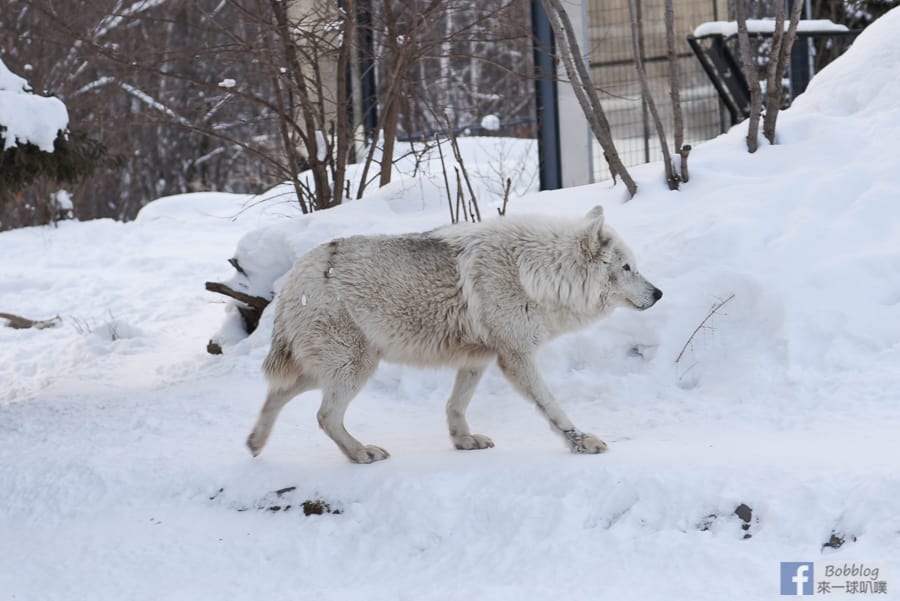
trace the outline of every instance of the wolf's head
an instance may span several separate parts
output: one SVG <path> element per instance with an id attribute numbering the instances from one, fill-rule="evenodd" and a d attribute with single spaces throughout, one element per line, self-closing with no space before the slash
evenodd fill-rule
<path id="1" fill-rule="evenodd" d="M 597 205 L 586 215 L 587 225 L 580 237 L 580 243 L 585 256 L 599 269 L 604 270 L 608 286 L 608 304 L 615 306 L 623 306 L 640 310 L 644 310 L 652 306 L 662 297 L 663 293 L 639 273 L 635 258 L 632 252 L 612 228 L 604 224 L 603 208 Z"/>

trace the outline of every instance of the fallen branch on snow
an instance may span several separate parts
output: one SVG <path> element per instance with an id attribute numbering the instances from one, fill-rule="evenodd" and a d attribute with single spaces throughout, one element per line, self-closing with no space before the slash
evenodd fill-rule
<path id="1" fill-rule="evenodd" d="M 269 305 L 271 301 L 265 298 L 248 294 L 231 288 L 223 283 L 217 282 L 206 282 L 205 285 L 206 290 L 224 295 L 239 301 L 237 308 L 244 322 L 245 329 L 248 334 L 253 332 L 258 325 L 259 320 L 265 308 Z"/>
<path id="2" fill-rule="evenodd" d="M 54 327 L 63 321 L 58 315 L 53 318 L 45 320 L 33 320 L 9 313 L 4 313 L 0 312 L 0 318 L 7 321 L 6 326 L 16 329 L 30 329 L 28 328 L 43 329 Z"/>

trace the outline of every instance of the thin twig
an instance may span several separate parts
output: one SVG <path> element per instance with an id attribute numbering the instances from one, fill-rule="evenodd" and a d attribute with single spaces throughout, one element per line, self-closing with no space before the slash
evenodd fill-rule
<path id="1" fill-rule="evenodd" d="M 500 216 L 505 216 L 506 214 L 509 199 L 509 195 L 511 186 L 511 178 L 507 177 L 506 182 L 503 200 L 502 207 L 497 209 Z"/>
<path id="2" fill-rule="evenodd" d="M 465 221 L 468 221 L 467 213 L 464 209 L 465 202 L 464 201 L 464 195 L 460 173 L 458 166 L 454 165 L 455 175 L 456 173 L 457 188 L 457 192 L 456 213 L 454 223 L 458 223 L 460 211 L 462 211 Z"/>
<path id="3" fill-rule="evenodd" d="M 238 272 L 247 277 L 247 274 L 241 266 L 237 257 L 233 257 L 227 260 Z"/>
<path id="4" fill-rule="evenodd" d="M 481 216 L 477 200 L 466 169 L 461 152 L 458 145 L 456 137 L 453 131 L 449 116 L 446 112 L 444 115 L 447 125 L 447 131 L 451 144 L 456 162 L 458 163 L 470 195 L 469 207 L 474 209 L 473 221 L 481 222 Z"/>
<path id="5" fill-rule="evenodd" d="M 451 219 L 451 223 L 457 223 L 457 219 L 454 215 L 453 204 L 451 196 L 447 174 L 446 166 L 442 149 L 438 135 L 435 133 L 435 140 L 437 145 L 445 187 Z"/>
<path id="6" fill-rule="evenodd" d="M 675 360 L 676 365 L 679 362 L 696 335 L 704 326 L 709 319 L 718 312 L 721 308 L 736 296 L 733 292 L 729 297 L 715 305 L 692 333 L 686 342 Z"/>

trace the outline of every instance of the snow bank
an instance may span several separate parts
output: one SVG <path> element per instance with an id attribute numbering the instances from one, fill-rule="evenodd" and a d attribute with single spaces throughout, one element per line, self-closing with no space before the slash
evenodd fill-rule
<path id="1" fill-rule="evenodd" d="M 897 100 L 900 96 L 900 63 L 897 59 L 897 54 L 900 50 L 900 37 L 896 34 L 900 26 L 900 12 L 894 9 L 876 21 L 865 30 L 841 58 L 829 65 L 812 79 L 806 92 L 796 99 L 792 114 L 843 116 L 859 115 L 861 119 L 854 124 L 854 129 L 869 128 L 863 133 L 879 134 L 884 126 L 895 129 L 900 111 Z M 878 142 L 886 137 L 878 134 L 873 141 Z"/>
<path id="2" fill-rule="evenodd" d="M 0 134 L 4 139 L 4 149 L 8 149 L 19 144 L 32 143 L 45 152 L 52 152 L 54 148 L 53 143 L 59 133 L 66 130 L 68 123 L 68 114 L 65 105 L 58 98 L 38 96 L 32 93 L 25 79 L 13 74 L 0 59 L 0 129 Z"/>

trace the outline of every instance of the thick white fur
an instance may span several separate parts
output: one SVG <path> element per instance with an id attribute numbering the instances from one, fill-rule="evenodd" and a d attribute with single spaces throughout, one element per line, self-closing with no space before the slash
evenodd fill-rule
<path id="1" fill-rule="evenodd" d="M 380 447 L 363 445 L 347 432 L 342 421 L 348 405 L 383 360 L 422 366 L 455 366 L 459 370 L 446 408 L 451 439 L 458 449 L 480 449 L 494 446 L 489 437 L 471 433 L 464 414 L 485 368 L 495 359 L 506 377 L 522 395 L 534 402 L 575 453 L 600 453 L 607 449 L 605 442 L 574 427 L 541 377 L 534 360 L 538 347 L 557 336 L 581 327 L 622 305 L 642 310 L 651 307 L 663 294 L 638 273 L 633 255 L 613 230 L 604 225 L 602 207 L 595 207 L 584 219 L 566 219 L 541 216 L 506 217 L 483 223 L 447 226 L 427 233 L 396 236 L 357 236 L 334 240 L 312 250 L 297 261 L 278 297 L 272 347 L 263 367 L 270 385 L 267 398 L 247 445 L 255 456 L 263 449 L 282 406 L 299 393 L 316 388 L 323 389 L 323 400 L 317 416 L 320 425 L 352 462 L 368 463 L 389 457 Z"/>

